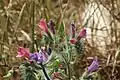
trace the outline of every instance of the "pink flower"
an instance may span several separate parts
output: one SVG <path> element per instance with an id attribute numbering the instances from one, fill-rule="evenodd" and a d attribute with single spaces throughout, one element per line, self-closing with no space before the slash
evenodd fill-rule
<path id="1" fill-rule="evenodd" d="M 29 58 L 30 54 L 29 50 L 27 48 L 19 47 L 18 48 L 18 55 L 15 57 L 22 57 Z"/>
<path id="2" fill-rule="evenodd" d="M 77 40 L 74 38 L 73 37 L 70 41 L 70 43 L 75 44 L 76 44 Z"/>
<path id="3" fill-rule="evenodd" d="M 63 80 L 62 76 L 61 76 L 60 72 L 56 72 L 52 73 L 52 77 L 51 75 L 52 80 Z"/>
<path id="4" fill-rule="evenodd" d="M 41 19 L 39 23 L 39 28 L 43 30 L 43 31 L 47 33 L 48 31 L 47 25 L 44 19 Z"/>
<path id="5" fill-rule="evenodd" d="M 81 30 L 78 35 L 77 39 L 80 40 L 82 38 L 86 37 L 86 29 L 85 28 Z"/>

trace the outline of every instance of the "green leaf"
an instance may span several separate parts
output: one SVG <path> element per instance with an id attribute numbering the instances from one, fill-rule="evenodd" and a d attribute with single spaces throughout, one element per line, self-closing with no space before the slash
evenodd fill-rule
<path id="1" fill-rule="evenodd" d="M 59 28 L 59 31 L 58 33 L 62 39 L 63 38 L 65 37 L 65 26 L 63 22 L 62 22 Z"/>
<path id="2" fill-rule="evenodd" d="M 48 68 L 51 68 L 56 67 L 60 64 L 60 60 L 58 59 L 55 60 L 51 63 L 49 64 Z"/>

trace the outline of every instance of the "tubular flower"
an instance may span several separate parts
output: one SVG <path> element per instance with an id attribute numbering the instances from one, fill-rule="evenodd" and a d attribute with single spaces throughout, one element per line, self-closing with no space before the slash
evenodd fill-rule
<path id="1" fill-rule="evenodd" d="M 34 61 L 38 63 L 42 63 L 47 61 L 48 59 L 48 57 L 47 53 L 45 53 L 41 51 L 38 53 L 34 53 L 30 55 L 30 60 Z"/>
<path id="2" fill-rule="evenodd" d="M 52 19 L 51 19 L 49 23 L 48 24 L 49 27 L 53 34 L 55 34 L 55 28 L 54 27 L 55 25 Z"/>
<path id="3" fill-rule="evenodd" d="M 27 48 L 19 47 L 18 48 L 18 55 L 15 57 L 20 57 L 29 58 L 30 57 L 30 53 L 28 49 Z"/>
<path id="4" fill-rule="evenodd" d="M 38 53 L 35 53 L 30 55 L 30 60 L 40 63 L 44 62 L 43 61 L 43 56 L 42 55 Z"/>
<path id="5" fill-rule="evenodd" d="M 97 59 L 94 59 L 92 63 L 88 68 L 88 72 L 92 72 L 97 70 L 99 66 L 98 61 Z"/>
<path id="6" fill-rule="evenodd" d="M 75 44 L 76 44 L 77 40 L 74 38 L 73 37 L 70 41 L 70 43 Z"/>
<path id="7" fill-rule="evenodd" d="M 48 30 L 47 25 L 44 19 L 41 19 L 39 23 L 39 28 L 43 30 L 44 32 L 48 33 Z"/>
<path id="8" fill-rule="evenodd" d="M 82 38 L 86 37 L 86 29 L 85 28 L 81 30 L 78 35 L 77 39 L 80 40 Z"/>

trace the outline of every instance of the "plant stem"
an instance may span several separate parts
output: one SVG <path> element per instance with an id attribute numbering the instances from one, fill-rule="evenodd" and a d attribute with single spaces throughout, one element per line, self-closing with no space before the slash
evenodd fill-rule
<path id="1" fill-rule="evenodd" d="M 68 79 L 70 80 L 71 78 L 70 68 L 69 63 L 67 63 L 67 67 L 68 73 Z"/>
<path id="2" fill-rule="evenodd" d="M 40 64 L 42 68 L 44 74 L 47 80 L 50 80 L 49 76 L 48 76 L 46 71 L 43 65 L 44 64 Z"/>
<path id="3" fill-rule="evenodd" d="M 35 4 L 34 0 L 32 2 L 32 8 L 31 6 L 32 10 L 32 19 L 31 17 L 32 25 L 32 43 L 31 52 L 34 52 L 34 42 L 35 44 L 34 37 L 34 14 L 35 10 L 34 7 L 35 9 Z"/>

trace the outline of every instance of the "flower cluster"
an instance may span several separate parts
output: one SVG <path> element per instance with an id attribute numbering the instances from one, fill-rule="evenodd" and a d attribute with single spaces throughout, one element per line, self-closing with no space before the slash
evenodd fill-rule
<path id="1" fill-rule="evenodd" d="M 51 50 L 49 47 L 48 51 L 46 51 L 43 49 L 42 48 L 39 52 L 31 53 L 30 53 L 28 49 L 22 47 L 18 47 L 18 55 L 15 57 L 21 57 L 29 59 L 30 61 L 34 61 L 38 63 L 42 63 L 47 61 L 48 59 L 48 55 L 50 55 L 52 51 Z"/>
<path id="2" fill-rule="evenodd" d="M 70 39 L 70 43 L 75 44 L 77 44 L 75 43 L 81 39 L 81 38 L 85 38 L 86 36 L 86 29 L 84 28 L 80 31 L 76 38 L 75 37 L 75 32 L 76 32 L 75 28 L 75 24 L 73 22 L 71 25 L 71 34 L 72 32 L 71 36 L 72 34 L 72 39 Z"/>
<path id="3" fill-rule="evenodd" d="M 46 63 L 44 62 L 48 61 L 49 55 L 51 55 L 52 51 L 51 48 L 46 49 L 45 47 L 42 47 L 39 52 L 30 53 L 29 49 L 27 48 L 22 47 L 18 47 L 18 55 L 15 57 L 22 57 L 26 59 L 31 62 L 35 62 L 38 63 L 37 65 L 39 65 L 39 63 L 40 63 L 42 69 L 44 74 L 47 79 L 48 80 L 50 80 L 48 74 L 47 76 L 47 72 L 46 72 L 43 64 L 41 64 L 42 63 Z M 84 47 L 83 43 L 81 39 L 86 37 L 86 33 L 87 33 L 86 29 L 84 28 L 79 32 L 80 33 L 76 35 L 76 27 L 74 23 L 72 23 L 70 29 L 71 27 L 71 35 L 70 35 L 71 37 L 70 42 L 71 44 L 75 44 L 75 46 L 74 46 L 79 54 L 84 52 Z M 45 19 L 41 19 L 39 22 L 38 27 L 48 36 L 50 36 L 46 39 L 51 38 L 53 38 L 53 41 L 54 39 L 54 37 L 53 37 L 54 35 L 54 34 L 58 33 L 55 31 L 55 25 L 52 19 L 47 23 L 46 23 Z M 94 59 L 91 65 L 87 68 L 87 72 L 90 73 L 97 70 L 99 66 L 98 64 L 98 60 L 96 59 Z M 56 72 L 53 72 L 51 76 L 52 80 L 54 80 L 58 79 L 63 80 L 59 71 L 54 71 Z M 58 63 L 59 62 L 57 62 L 52 65 L 56 66 L 56 64 L 60 67 L 58 68 L 62 69 L 64 68 L 62 64 L 58 65 Z M 52 37 L 52 33 L 53 35 Z M 67 60 L 66 58 L 65 60 Z M 49 67 L 51 67 L 50 65 Z"/>
<path id="4" fill-rule="evenodd" d="M 55 34 L 55 28 L 54 27 L 55 25 L 52 19 L 50 20 L 48 24 L 46 23 L 44 19 L 41 19 L 38 26 L 39 26 L 39 28 L 47 34 L 49 34 L 49 32 L 48 27 L 52 33 Z"/>
<path id="5" fill-rule="evenodd" d="M 71 31 L 72 39 L 70 39 L 70 43 L 75 44 L 77 44 L 75 43 L 81 39 L 81 38 L 85 38 L 86 36 L 86 29 L 84 28 L 80 31 L 76 38 L 75 39 L 76 32 L 76 28 L 74 23 L 72 23 L 71 26 Z M 44 19 L 41 19 L 39 23 L 39 28 L 43 31 L 49 35 L 49 32 L 48 27 L 52 33 L 55 34 L 55 26 L 54 28 L 55 25 L 52 19 L 50 20 L 48 24 L 46 23 Z"/>

